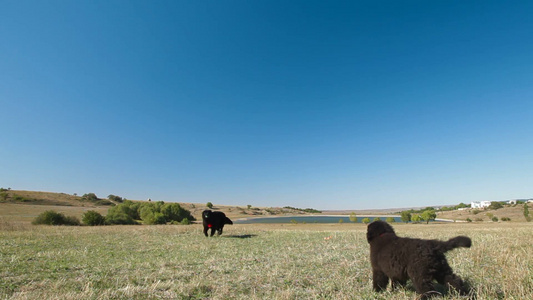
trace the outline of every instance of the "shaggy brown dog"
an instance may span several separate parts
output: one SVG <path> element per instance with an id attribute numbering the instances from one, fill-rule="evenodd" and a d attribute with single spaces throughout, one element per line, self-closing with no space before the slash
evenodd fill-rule
<path id="1" fill-rule="evenodd" d="M 215 231 L 217 231 L 218 235 L 222 235 L 224 224 L 233 224 L 231 220 L 228 218 L 226 216 L 223 212 L 207 210 L 202 211 L 203 227 L 203 232 L 206 237 L 208 236 L 208 230 L 211 229 L 210 237 L 214 235 Z"/>
<path id="2" fill-rule="evenodd" d="M 378 292 L 386 289 L 390 278 L 393 290 L 399 285 L 404 286 L 410 278 L 417 292 L 425 299 L 431 295 L 440 294 L 434 289 L 433 279 L 441 284 L 452 286 L 462 295 L 468 295 L 469 289 L 459 276 L 455 275 L 447 262 L 444 253 L 458 247 L 471 247 L 471 239 L 465 236 L 458 236 L 447 241 L 417 239 L 398 237 L 395 233 L 391 225 L 383 221 L 374 221 L 367 227 L 367 240 L 370 245 L 370 252 L 373 275 L 373 289 Z"/>

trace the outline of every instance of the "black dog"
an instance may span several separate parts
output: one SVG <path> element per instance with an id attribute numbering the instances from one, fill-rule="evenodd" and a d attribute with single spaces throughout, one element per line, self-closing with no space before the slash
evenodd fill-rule
<path id="1" fill-rule="evenodd" d="M 456 289 L 462 295 L 469 294 L 469 289 L 459 276 L 455 275 L 447 262 L 444 253 L 458 247 L 471 247 L 471 239 L 465 236 L 458 236 L 447 241 L 415 239 L 398 237 L 395 233 L 391 225 L 383 221 L 374 221 L 367 227 L 367 240 L 370 245 L 370 253 L 373 276 L 373 289 L 378 292 L 386 289 L 390 278 L 393 290 L 399 285 L 404 286 L 410 278 L 417 292 L 425 299 L 433 294 L 440 294 L 434 289 L 433 280 L 441 284 L 446 284 Z"/>
<path id="2" fill-rule="evenodd" d="M 203 227 L 204 227 L 203 231 L 205 236 L 208 237 L 208 230 L 211 229 L 211 236 L 213 236 L 216 230 L 218 232 L 218 236 L 222 234 L 224 225 L 228 224 L 232 225 L 233 223 L 223 212 L 207 210 L 202 211 Z"/>

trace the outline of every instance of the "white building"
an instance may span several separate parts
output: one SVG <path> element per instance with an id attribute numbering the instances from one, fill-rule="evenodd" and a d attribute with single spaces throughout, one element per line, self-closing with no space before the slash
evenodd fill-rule
<path id="1" fill-rule="evenodd" d="M 490 206 L 491 205 L 491 201 L 481 201 L 479 202 L 471 202 L 471 208 L 485 208 Z"/>

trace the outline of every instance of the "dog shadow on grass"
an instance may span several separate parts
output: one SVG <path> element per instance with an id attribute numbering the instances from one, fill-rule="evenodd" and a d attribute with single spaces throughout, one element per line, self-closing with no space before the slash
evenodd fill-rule
<path id="1" fill-rule="evenodd" d="M 258 235 L 252 234 L 246 234 L 242 235 L 232 235 L 222 236 L 226 238 L 231 238 L 246 239 L 255 237 Z"/>
<path id="2" fill-rule="evenodd" d="M 435 291 L 431 292 L 426 295 L 429 299 L 433 296 L 441 296 L 445 297 L 454 296 L 455 291 L 451 288 L 439 283 L 433 282 Z M 477 294 L 476 290 L 472 286 L 471 282 L 467 277 L 464 282 L 470 291 L 471 292 L 467 295 L 462 296 L 463 299 L 472 300 L 477 300 Z M 415 288 L 410 281 L 402 288 L 413 292 L 417 292 Z M 435 299 L 439 299 L 438 297 L 434 297 Z M 505 299 L 503 297 L 497 299 Z"/>

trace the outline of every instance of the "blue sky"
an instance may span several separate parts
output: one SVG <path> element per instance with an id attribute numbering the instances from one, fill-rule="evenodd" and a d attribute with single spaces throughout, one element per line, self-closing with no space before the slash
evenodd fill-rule
<path id="1" fill-rule="evenodd" d="M 102 197 L 113 194 L 128 198 L 235 205 L 311 207 L 321 209 L 362 209 L 437 205 L 533 197 L 533 18 L 533 1 L 27 1 L 0 1 L 0 134 L 0 187 L 83 194 L 93 192 Z"/>

